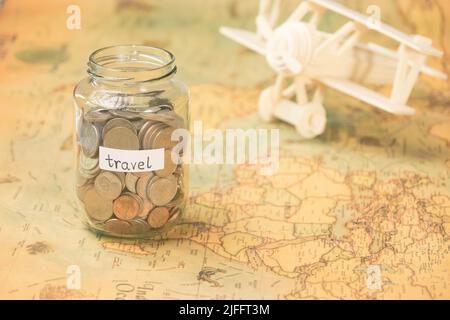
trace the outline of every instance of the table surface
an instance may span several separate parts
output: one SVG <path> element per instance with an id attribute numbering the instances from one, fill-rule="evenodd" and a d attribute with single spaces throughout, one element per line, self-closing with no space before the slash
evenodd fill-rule
<path id="1" fill-rule="evenodd" d="M 273 74 L 262 58 L 218 35 L 219 25 L 253 28 L 257 2 L 200 0 L 178 1 L 76 1 L 81 11 L 81 30 L 70 30 L 66 27 L 68 0 L 19 1 L 6 1 L 0 12 L 0 240 L 0 299 L 106 299 L 122 298 L 195 299 L 429 299 L 450 298 L 450 116 L 449 83 L 423 77 L 409 103 L 419 111 L 415 117 L 397 117 L 381 112 L 333 91 L 327 91 L 325 103 L 328 114 L 328 128 L 323 136 L 311 141 L 301 140 L 292 127 L 281 123 L 265 124 L 258 119 L 256 107 L 260 91 L 273 82 Z M 88 54 L 99 47 L 124 43 L 140 43 L 164 47 L 176 54 L 180 77 L 190 85 L 192 94 L 191 120 L 204 120 L 204 128 L 279 128 L 281 143 L 280 171 L 272 176 L 261 176 L 256 165 L 191 165 L 190 198 L 183 222 L 160 240 L 123 240 L 100 237 L 85 229 L 80 220 L 82 213 L 73 193 L 72 116 L 72 89 L 84 77 Z M 383 20 L 405 31 L 430 36 L 445 53 L 444 62 L 430 61 L 436 68 L 449 71 L 450 25 L 450 2 L 418 0 L 386 1 L 348 1 L 342 2 L 362 12 L 374 2 L 380 6 Z M 337 26 L 341 20 L 330 14 L 323 23 L 328 27 Z M 70 286 L 75 278 L 80 280 L 80 289 Z M 287 12 L 296 1 L 287 1 Z"/>

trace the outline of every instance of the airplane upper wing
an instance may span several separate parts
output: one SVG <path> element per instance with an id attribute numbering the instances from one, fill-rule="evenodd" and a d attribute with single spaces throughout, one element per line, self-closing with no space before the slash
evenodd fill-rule
<path id="1" fill-rule="evenodd" d="M 251 32 L 244 30 L 234 28 L 226 27 L 221 27 L 219 30 L 221 34 L 254 51 L 264 56 L 266 55 L 265 43 L 258 37 L 256 33 Z"/>
<path id="2" fill-rule="evenodd" d="M 440 58 L 443 56 L 443 52 L 434 48 L 430 45 L 426 45 L 420 44 L 415 41 L 413 36 L 404 33 L 388 25 L 381 22 L 381 21 L 375 25 L 371 22 L 369 17 L 342 5 L 338 3 L 327 0 L 307 0 L 310 2 L 324 8 L 335 12 L 356 22 L 373 29 L 388 37 L 389 37 L 421 53 Z"/>
<path id="3" fill-rule="evenodd" d="M 346 80 L 337 79 L 331 78 L 318 78 L 317 81 L 327 86 L 351 96 L 376 107 L 387 112 L 400 115 L 413 115 L 415 112 L 415 110 L 405 105 L 400 105 L 392 103 L 387 97 L 367 88 L 350 81 Z"/>

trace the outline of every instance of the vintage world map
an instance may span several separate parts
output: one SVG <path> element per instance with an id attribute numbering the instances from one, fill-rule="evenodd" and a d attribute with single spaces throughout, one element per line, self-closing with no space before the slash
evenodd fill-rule
<path id="1" fill-rule="evenodd" d="M 261 122 L 256 113 L 259 91 L 272 83 L 273 75 L 262 58 L 218 35 L 219 25 L 241 26 L 253 29 L 257 1 L 217 1 L 213 0 L 167 1 L 120 0 L 114 1 L 60 1 L 53 0 L 24 2 L 5 0 L 0 12 L 0 299 L 375 299 L 450 299 L 450 82 L 440 82 L 424 77 L 415 90 L 410 104 L 419 111 L 415 117 L 398 117 L 383 113 L 331 90 L 327 91 L 328 128 L 323 137 L 310 141 L 301 140 L 292 127 L 279 123 L 268 125 Z M 73 183 L 72 128 L 72 89 L 84 77 L 88 54 L 99 47 L 125 43 L 140 43 L 165 47 L 176 55 L 181 77 L 192 87 L 191 120 L 204 120 L 204 126 L 212 128 L 281 128 L 280 170 L 274 176 L 260 176 L 258 167 L 250 165 L 191 165 L 190 198 L 183 222 L 162 239 L 122 240 L 97 236 L 86 229 L 80 219 L 82 212 L 75 199 Z M 347 1 L 342 2 L 363 13 L 374 2 L 381 8 L 381 19 L 405 31 L 429 36 L 445 54 L 443 62 L 431 61 L 432 66 L 450 73 L 450 4 L 447 0 Z M 81 30 L 71 30 L 66 27 L 67 6 L 77 4 L 81 11 Z M 74 270 L 80 277 L 80 288 L 67 287 Z M 340 18 L 330 15 L 325 22 L 331 29 Z M 287 1 L 285 12 L 297 2 Z"/>

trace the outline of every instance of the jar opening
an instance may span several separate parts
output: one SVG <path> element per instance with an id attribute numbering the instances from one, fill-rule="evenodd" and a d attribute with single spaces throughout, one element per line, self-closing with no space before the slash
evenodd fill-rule
<path id="1" fill-rule="evenodd" d="M 120 81 L 140 82 L 157 80 L 168 76 L 176 72 L 175 58 L 172 53 L 164 49 L 154 47 L 139 45 L 121 45 L 102 48 L 97 50 L 90 55 L 88 65 L 88 72 L 95 80 Z"/>

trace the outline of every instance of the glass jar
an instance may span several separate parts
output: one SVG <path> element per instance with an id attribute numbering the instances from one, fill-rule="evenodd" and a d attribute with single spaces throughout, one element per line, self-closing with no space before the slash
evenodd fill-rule
<path id="1" fill-rule="evenodd" d="M 183 144 L 183 135 L 179 132 L 188 129 L 189 117 L 189 93 L 187 87 L 175 77 L 176 72 L 175 57 L 169 52 L 161 48 L 133 45 L 107 47 L 97 50 L 90 56 L 88 64 L 88 77 L 82 80 L 74 89 L 75 109 L 75 118 L 76 192 L 84 213 L 84 218 L 91 229 L 103 234 L 122 237 L 142 237 L 158 235 L 165 232 L 178 221 L 184 210 L 188 191 L 188 167 L 182 162 Z"/>

